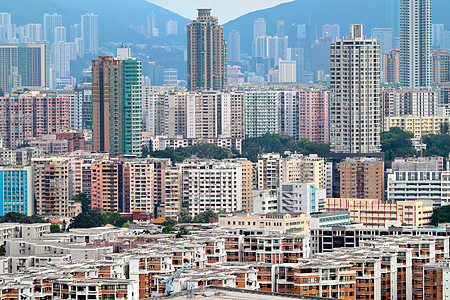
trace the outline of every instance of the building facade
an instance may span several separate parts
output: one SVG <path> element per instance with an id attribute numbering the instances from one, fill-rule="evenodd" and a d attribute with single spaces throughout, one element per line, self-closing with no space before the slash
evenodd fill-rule
<path id="1" fill-rule="evenodd" d="M 350 38 L 337 39 L 331 47 L 331 92 L 329 106 L 329 126 L 331 151 L 337 153 L 375 153 L 380 152 L 381 113 L 380 108 L 380 51 L 376 38 L 368 39 L 363 36 L 363 25 L 350 25 Z"/>
<path id="2" fill-rule="evenodd" d="M 5 166 L 0 168 L 0 217 L 10 212 L 15 212 L 30 216 L 34 214 L 33 182 L 33 168 L 30 166 Z"/>
<path id="3" fill-rule="evenodd" d="M 36 215 L 46 217 L 58 218 L 69 217 L 69 165 L 67 160 L 63 158 L 44 158 L 40 159 L 36 158 L 32 160 L 34 179 L 34 189 L 35 211 Z"/>
<path id="4" fill-rule="evenodd" d="M 222 90 L 226 83 L 227 49 L 223 34 L 223 28 L 218 24 L 218 20 L 210 15 L 210 9 L 198 9 L 198 18 L 187 25 L 188 47 L 187 59 L 188 61 L 188 90 L 194 91 L 197 90 Z"/>
<path id="5" fill-rule="evenodd" d="M 403 88 L 414 90 L 426 89 L 430 87 L 432 82 L 432 53 L 431 49 L 432 41 L 432 9 L 431 0 L 400 0 L 400 81 Z"/>
<path id="6" fill-rule="evenodd" d="M 118 59 L 115 59 L 111 56 L 99 56 L 98 60 L 94 60 L 92 65 L 93 83 L 92 87 L 93 95 L 93 150 L 97 152 L 109 152 L 112 157 L 124 154 L 127 155 L 139 156 L 141 152 L 142 134 L 142 106 L 141 62 L 131 57 L 129 48 L 118 48 Z"/>
<path id="7" fill-rule="evenodd" d="M 2 44 L 0 47 L 0 89 L 5 93 L 11 92 L 12 89 L 16 87 L 39 87 L 44 88 L 50 86 L 49 57 L 49 46 L 45 44 Z"/>

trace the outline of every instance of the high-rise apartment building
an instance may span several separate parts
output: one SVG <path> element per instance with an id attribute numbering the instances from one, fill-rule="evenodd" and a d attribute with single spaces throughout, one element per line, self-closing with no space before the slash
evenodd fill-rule
<path id="1" fill-rule="evenodd" d="M 48 45 L 44 44 L 4 44 L 0 46 L 0 90 L 4 92 L 4 93 L 9 92 L 15 87 L 49 87 L 50 83 L 49 64 L 49 52 Z"/>
<path id="2" fill-rule="evenodd" d="M 74 195 L 82 193 L 86 195 L 90 201 L 91 200 L 92 178 L 91 173 L 92 175 L 92 164 L 98 162 L 92 158 L 85 158 L 81 157 L 83 158 L 78 158 L 74 160 L 72 168 L 73 168 L 73 179 Z"/>
<path id="3" fill-rule="evenodd" d="M 384 53 L 383 56 L 383 82 L 386 83 L 399 83 L 400 81 L 400 49 L 398 48 L 394 48 L 388 53 Z"/>
<path id="4" fill-rule="evenodd" d="M 57 26 L 56 28 L 55 26 L 54 39 L 54 43 L 56 43 L 63 42 L 63 43 L 67 42 L 67 32 L 66 27 L 62 26 Z"/>
<path id="5" fill-rule="evenodd" d="M 248 212 L 251 212 L 253 207 L 253 197 L 252 193 L 253 187 L 253 163 L 246 159 L 240 158 L 235 159 L 231 159 L 230 162 L 237 163 L 241 164 L 242 170 L 242 209 Z"/>
<path id="6" fill-rule="evenodd" d="M 167 36 L 171 35 L 175 35 L 175 37 L 178 33 L 178 22 L 173 20 L 170 20 L 166 21 L 166 34 Z"/>
<path id="7" fill-rule="evenodd" d="M 413 90 L 425 89 L 430 87 L 432 83 L 432 55 L 431 51 L 432 39 L 432 9 L 431 0 L 400 0 L 400 77 L 401 85 L 405 88 Z"/>
<path id="8" fill-rule="evenodd" d="M 69 217 L 69 164 L 67 159 L 54 157 L 56 158 L 36 158 L 32 159 L 34 179 L 34 189 L 35 211 L 36 215 L 40 216 L 61 218 L 62 217 Z"/>
<path id="9" fill-rule="evenodd" d="M 83 49 L 85 53 L 97 54 L 98 50 L 98 15 L 91 13 L 87 13 L 81 16 L 81 37 L 83 41 Z"/>
<path id="10" fill-rule="evenodd" d="M 298 91 L 280 91 L 279 103 L 280 107 L 279 108 L 280 112 L 279 117 L 279 132 L 290 136 L 296 140 L 300 139 L 299 138 L 299 106 Z"/>
<path id="11" fill-rule="evenodd" d="M 124 184 L 123 163 L 116 161 L 103 161 L 99 163 L 92 164 L 91 178 L 92 182 L 91 193 L 91 208 L 97 208 L 103 212 L 124 212 L 125 207 L 124 202 L 124 195 L 123 190 Z"/>
<path id="12" fill-rule="evenodd" d="M 384 196 L 384 162 L 381 160 L 373 158 L 348 158 L 340 163 L 340 197 L 343 198 L 368 199 L 374 199 L 383 200 Z"/>
<path id="13" fill-rule="evenodd" d="M 71 44 L 67 43 L 61 41 L 56 43 L 52 47 L 53 52 L 52 56 L 52 86 L 56 86 L 56 79 L 69 78 L 71 75 L 70 68 L 71 54 L 72 48 Z"/>
<path id="14" fill-rule="evenodd" d="M 198 18 L 187 25 L 188 43 L 187 49 L 188 69 L 188 90 L 194 91 L 197 90 L 221 90 L 226 83 L 227 49 L 223 34 L 223 28 L 219 25 L 218 20 L 210 15 L 210 9 L 198 9 Z"/>
<path id="15" fill-rule="evenodd" d="M 164 202 L 160 204 L 157 208 L 157 215 L 165 218 L 177 219 L 181 208 L 182 190 L 182 172 L 181 168 L 175 167 L 169 167 L 164 170 Z"/>
<path id="16" fill-rule="evenodd" d="M 256 39 L 260 37 L 264 37 L 267 35 L 266 32 L 266 20 L 263 18 L 259 18 L 253 21 L 253 40 L 255 41 Z"/>
<path id="17" fill-rule="evenodd" d="M 92 130 L 92 110 L 93 112 L 92 103 L 92 83 L 86 83 L 81 85 L 77 85 L 74 90 L 74 97 L 71 97 L 70 110 L 70 128 L 80 131 L 84 129 L 88 129 Z"/>
<path id="18" fill-rule="evenodd" d="M 376 153 L 380 151 L 380 134 L 381 130 L 380 123 L 380 52 L 378 43 L 375 38 L 368 39 L 363 36 L 363 25 L 351 24 L 350 29 L 350 34 L 349 38 L 338 39 L 331 46 L 331 64 L 330 68 L 331 74 L 331 94 L 329 106 L 329 124 L 331 151 L 337 153 Z"/>
<path id="19" fill-rule="evenodd" d="M 278 109 L 280 100 L 280 93 L 276 91 L 251 91 L 249 92 L 245 92 L 244 97 L 244 104 L 245 136 L 250 138 L 253 137 L 259 137 L 266 133 L 271 133 L 273 134 L 278 133 L 279 115 Z"/>
<path id="20" fill-rule="evenodd" d="M 444 32 L 444 24 L 432 24 L 432 47 L 435 48 L 439 48 L 441 45 L 442 40 Z"/>
<path id="21" fill-rule="evenodd" d="M 325 177 L 325 159 L 313 154 L 306 156 L 296 154 L 292 154 L 282 160 L 282 182 L 299 183 L 314 183 L 316 188 L 325 189 L 326 178 Z"/>
<path id="22" fill-rule="evenodd" d="M 395 117 L 411 116 L 418 117 L 424 117 L 437 116 L 439 96 L 436 91 L 420 91 L 400 90 L 397 91 L 392 91 L 394 94 L 394 108 L 393 112 Z"/>
<path id="23" fill-rule="evenodd" d="M 172 68 L 168 68 L 170 69 L 164 69 L 164 85 L 177 85 L 178 81 L 178 69 Z"/>
<path id="24" fill-rule="evenodd" d="M 240 36 L 239 31 L 235 30 L 233 30 L 229 33 L 228 38 L 228 61 L 232 63 L 235 63 L 240 61 Z"/>
<path id="25" fill-rule="evenodd" d="M 123 166 L 124 192 L 124 204 L 123 211 L 127 212 L 131 212 L 134 210 L 141 210 L 144 212 L 153 214 L 154 210 L 154 200 L 153 196 L 154 194 L 153 190 L 154 184 L 154 165 L 150 161 L 144 160 L 134 160 L 132 161 L 126 161 Z"/>
<path id="26" fill-rule="evenodd" d="M 123 154 L 128 155 L 140 156 L 142 149 L 142 127 L 141 123 L 142 117 L 142 106 L 141 61 L 135 59 L 128 56 L 121 61 L 122 67 L 122 90 L 123 94 L 122 98 L 123 104 L 123 135 Z"/>
<path id="27" fill-rule="evenodd" d="M 51 14 L 47 13 L 45 13 L 43 17 L 43 27 L 44 39 L 52 44 L 55 42 L 55 29 L 58 27 L 62 26 L 62 16 L 56 13 Z"/>
<path id="28" fill-rule="evenodd" d="M 259 156 L 257 166 L 257 190 L 273 190 L 278 188 L 283 179 L 283 159 L 280 154 L 276 153 L 267 153 Z"/>
<path id="29" fill-rule="evenodd" d="M 432 49 L 432 83 L 445 83 L 450 81 L 450 55 L 447 50 L 437 49 Z"/>
<path id="30" fill-rule="evenodd" d="M 69 98 L 65 97 L 60 97 L 54 94 L 36 94 L 16 95 L 0 98 L 0 132 L 0 137 L 3 141 L 3 145 L 8 148 L 14 149 L 24 141 L 35 137 L 39 138 L 47 134 L 56 134 L 69 129 Z"/>
<path id="31" fill-rule="evenodd" d="M 0 217 L 10 212 L 15 212 L 30 216 L 34 214 L 33 184 L 33 168 L 30 166 L 2 166 L 0 169 Z"/>
<path id="32" fill-rule="evenodd" d="M 208 161 L 188 161 L 179 165 L 182 169 L 182 190 L 183 188 L 182 201 L 183 207 L 187 208 L 193 217 L 200 213 L 208 210 L 217 212 L 222 211 L 230 212 L 237 211 L 242 209 L 242 166 L 238 163 Z"/>
<path id="33" fill-rule="evenodd" d="M 380 46 L 380 50 L 381 54 L 390 53 L 393 47 L 393 28 L 373 28 L 372 31 L 372 37 L 376 37 L 378 42 Z"/>
<path id="34" fill-rule="evenodd" d="M 299 107 L 299 114 L 298 112 L 299 120 L 298 125 L 299 130 L 298 137 L 299 139 L 306 138 L 306 139 L 320 143 L 328 143 L 328 92 L 324 90 L 312 89 L 298 91 Z"/>
<path id="35" fill-rule="evenodd" d="M 142 125 L 142 107 L 141 62 L 129 56 L 129 48 L 119 48 L 118 53 L 118 59 L 115 59 L 111 56 L 100 56 L 98 60 L 93 61 L 93 150 L 99 152 L 109 152 L 112 157 L 123 154 L 139 156 L 141 151 L 141 145 L 142 135 L 141 131 Z"/>

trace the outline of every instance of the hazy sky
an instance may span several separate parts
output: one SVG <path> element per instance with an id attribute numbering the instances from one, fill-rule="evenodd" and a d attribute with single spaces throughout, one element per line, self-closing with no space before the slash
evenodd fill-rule
<path id="1" fill-rule="evenodd" d="M 163 7 L 179 14 L 187 18 L 195 19 L 197 15 L 197 8 L 212 8 L 212 15 L 218 17 L 221 24 L 229 21 L 247 13 L 250 12 L 274 6 L 283 3 L 293 1 L 291 0 L 146 0 Z"/>

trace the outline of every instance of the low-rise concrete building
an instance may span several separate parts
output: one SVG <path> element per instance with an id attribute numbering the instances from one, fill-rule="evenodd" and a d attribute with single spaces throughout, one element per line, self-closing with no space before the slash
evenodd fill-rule
<path id="1" fill-rule="evenodd" d="M 303 213 L 277 213 L 259 214 L 237 213 L 228 215 L 224 214 L 219 216 L 219 226 L 221 227 L 232 228 L 239 227 L 276 230 L 282 233 L 290 234 L 309 235 L 311 218 Z"/>

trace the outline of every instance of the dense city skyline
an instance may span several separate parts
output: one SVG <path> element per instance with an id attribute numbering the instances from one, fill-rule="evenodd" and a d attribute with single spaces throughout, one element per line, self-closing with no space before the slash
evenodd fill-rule
<path id="1" fill-rule="evenodd" d="M 15 300 L 124 300 L 209 298 L 214 299 L 312 299 L 437 300 L 450 298 L 450 147 L 450 24 L 443 16 L 450 8 L 449 0 L 294 0 L 262 10 L 262 5 L 276 5 L 278 1 L 236 3 L 232 1 L 205 7 L 206 1 L 167 2 L 197 15 L 188 19 L 144 0 L 39 0 L 34 11 L 23 7 L 29 0 L 17 0 L 0 11 L 0 299 Z M 242 10 L 255 10 L 227 23 L 225 17 L 238 4 Z"/>

